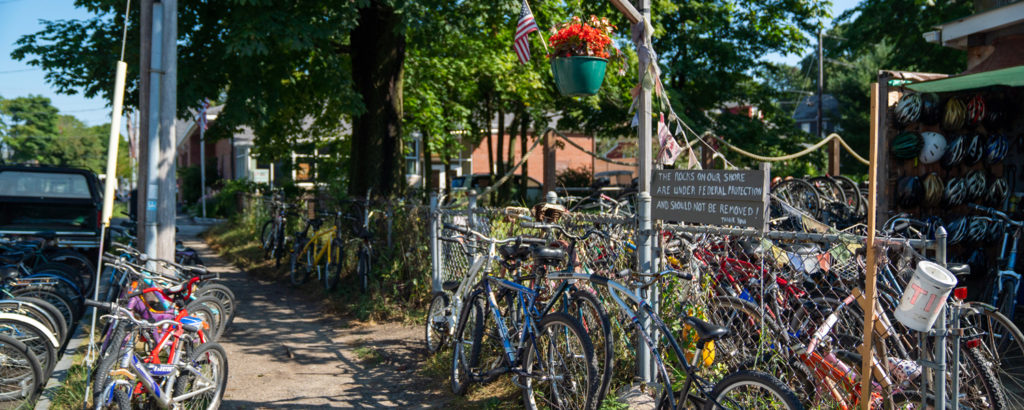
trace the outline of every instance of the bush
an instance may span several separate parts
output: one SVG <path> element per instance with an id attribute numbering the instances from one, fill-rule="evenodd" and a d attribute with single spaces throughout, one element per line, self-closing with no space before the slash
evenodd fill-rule
<path id="1" fill-rule="evenodd" d="M 177 174 L 181 183 L 180 187 L 184 204 L 195 204 L 200 198 L 202 194 L 201 189 L 201 170 L 199 165 L 178 168 Z M 220 177 L 217 171 L 216 164 L 216 158 L 208 158 L 214 161 L 208 161 L 206 169 L 206 187 L 213 187 L 219 184 Z"/>
<path id="2" fill-rule="evenodd" d="M 587 187 L 591 185 L 593 177 L 592 172 L 585 166 L 581 166 L 577 168 L 568 168 L 557 174 L 556 179 L 557 185 L 561 187 Z"/>

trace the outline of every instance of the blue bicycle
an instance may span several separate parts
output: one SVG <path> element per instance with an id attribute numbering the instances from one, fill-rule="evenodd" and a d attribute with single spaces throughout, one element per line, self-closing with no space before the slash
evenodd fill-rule
<path id="1" fill-rule="evenodd" d="M 1013 321 L 1018 299 L 1018 291 L 1021 275 L 1015 271 L 1015 267 L 1022 227 L 1024 227 L 1024 222 L 1015 221 L 1011 219 L 1004 213 L 995 209 L 975 204 L 966 204 L 971 208 L 988 214 L 1001 219 L 1007 223 L 1009 228 L 1012 228 L 1012 233 L 1008 230 L 1004 230 L 1004 236 L 999 258 L 1000 263 L 1005 263 L 1005 268 L 997 270 L 997 280 L 991 284 L 986 300 L 1001 313 Z M 1009 252 L 1007 255 L 1007 244 L 1012 240 Z"/>

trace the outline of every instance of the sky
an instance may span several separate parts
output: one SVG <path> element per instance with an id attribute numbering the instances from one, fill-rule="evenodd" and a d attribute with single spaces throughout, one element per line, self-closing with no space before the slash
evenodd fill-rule
<path id="1" fill-rule="evenodd" d="M 39 20 L 85 19 L 90 17 L 89 13 L 83 9 L 75 8 L 72 0 L 0 0 L 0 97 L 9 98 L 37 94 L 49 97 L 62 114 L 73 115 L 89 125 L 99 125 L 109 122 L 110 112 L 106 101 L 96 98 L 88 99 L 80 94 L 70 95 L 59 94 L 45 81 L 43 70 L 12 59 L 10 55 L 15 47 L 14 42 L 23 35 L 39 31 L 42 27 Z M 832 15 L 837 16 L 846 10 L 855 6 L 861 0 L 833 0 Z M 790 64 L 796 64 L 805 53 L 788 55 L 773 54 L 766 56 L 768 60 Z"/>

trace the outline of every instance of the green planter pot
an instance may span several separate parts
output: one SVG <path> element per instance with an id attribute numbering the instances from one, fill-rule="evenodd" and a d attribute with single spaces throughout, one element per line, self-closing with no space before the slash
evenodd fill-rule
<path id="1" fill-rule="evenodd" d="M 590 96 L 596 94 L 602 85 L 608 60 L 598 57 L 584 56 L 551 58 L 551 67 L 555 83 L 561 94 L 567 96 Z"/>

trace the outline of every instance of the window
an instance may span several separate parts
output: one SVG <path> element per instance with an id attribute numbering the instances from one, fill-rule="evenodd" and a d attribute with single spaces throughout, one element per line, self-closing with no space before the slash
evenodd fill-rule
<path id="1" fill-rule="evenodd" d="M 811 124 L 807 122 L 801 124 L 801 130 L 805 132 L 810 133 L 811 131 Z"/>
<path id="2" fill-rule="evenodd" d="M 0 195 L 6 196 L 23 197 L 77 198 L 84 199 L 91 199 L 92 197 L 86 177 L 81 174 L 69 174 L 15 171 L 5 171 L 0 174 Z"/>

